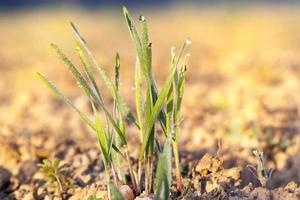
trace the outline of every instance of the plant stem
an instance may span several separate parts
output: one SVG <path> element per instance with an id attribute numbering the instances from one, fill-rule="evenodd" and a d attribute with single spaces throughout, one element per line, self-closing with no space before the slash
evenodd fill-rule
<path id="1" fill-rule="evenodd" d="M 173 143 L 173 148 L 175 164 L 176 181 L 177 187 L 177 192 L 180 193 L 182 192 L 182 180 L 180 168 L 179 156 L 178 145 L 178 140 L 176 135 L 175 141 Z"/>
<path id="2" fill-rule="evenodd" d="M 108 167 L 106 165 L 105 167 L 105 174 L 106 178 L 107 186 L 108 199 L 111 200 L 112 200 L 111 197 L 111 193 L 110 188 L 109 184 L 110 186 L 110 176 L 108 171 Z"/>
<path id="3" fill-rule="evenodd" d="M 137 190 L 138 188 L 138 193 L 140 193 L 142 188 L 141 189 L 141 184 L 142 170 L 142 160 L 139 160 L 138 165 L 138 178 L 137 176 L 138 180 L 137 179 L 138 183 L 138 187 Z"/>
<path id="4" fill-rule="evenodd" d="M 118 186 L 118 178 L 117 177 L 115 168 L 113 162 L 111 162 L 111 168 L 113 176 L 114 181 L 116 186 Z"/>
<path id="5" fill-rule="evenodd" d="M 150 169 L 149 164 L 149 156 L 146 157 L 145 168 L 145 191 L 148 195 L 149 191 L 149 173 Z"/>
<path id="6" fill-rule="evenodd" d="M 60 179 L 58 176 L 59 175 L 55 175 L 55 177 L 59 186 L 60 193 L 64 192 L 63 191 L 63 187 Z"/>
<path id="7" fill-rule="evenodd" d="M 125 154 L 128 166 L 131 179 L 133 186 L 133 188 L 136 195 L 138 191 L 137 186 L 136 180 L 133 170 L 130 160 L 129 151 L 128 152 L 128 147 L 126 144 L 125 149 Z"/>
<path id="8" fill-rule="evenodd" d="M 149 191 L 152 192 L 153 186 L 153 172 L 152 174 L 153 170 L 153 156 L 151 156 L 150 159 L 150 166 L 149 177 L 150 175 L 149 180 Z"/>

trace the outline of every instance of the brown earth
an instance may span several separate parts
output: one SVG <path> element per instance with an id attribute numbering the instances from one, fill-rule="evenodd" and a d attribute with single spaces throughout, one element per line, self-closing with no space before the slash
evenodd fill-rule
<path id="1" fill-rule="evenodd" d="M 299 199 L 300 163 L 299 115 L 300 97 L 300 13 L 297 7 L 265 7 L 243 9 L 223 8 L 178 8 L 132 11 L 137 14 L 142 13 L 149 19 L 150 33 L 154 51 L 154 72 L 159 84 L 163 81 L 169 69 L 170 46 L 177 46 L 189 36 L 193 42 L 190 52 L 192 56 L 189 61 L 188 74 L 180 131 L 181 163 L 187 167 L 185 178 L 186 189 L 181 198 L 189 199 Z M 45 179 L 37 170 L 37 165 L 42 159 L 56 157 L 66 164 L 73 184 L 79 186 L 68 190 L 63 197 L 73 199 L 85 199 L 90 195 L 105 196 L 103 166 L 95 137 L 74 112 L 53 95 L 34 78 L 34 71 L 40 71 L 46 73 L 83 111 L 92 114 L 87 101 L 63 65 L 49 47 L 50 42 L 58 43 L 75 62 L 79 62 L 71 48 L 75 39 L 68 25 L 69 20 L 75 21 L 88 41 L 92 50 L 105 69 L 112 75 L 113 57 L 117 50 L 121 55 L 121 90 L 130 107 L 134 108 L 132 87 L 133 83 L 134 53 L 132 44 L 120 10 L 86 11 L 75 9 L 30 10 L 18 13 L 0 13 L 0 22 L 0 55 L 0 199 L 60 199 L 56 191 L 40 187 L 45 183 Z M 274 173 L 266 188 L 262 188 L 247 168 L 248 164 L 256 165 L 256 159 L 251 153 L 255 148 L 265 152 L 267 168 L 274 168 Z M 139 144 L 134 127 L 128 126 L 130 144 Z M 109 105 L 112 101 L 104 86 L 100 84 Z M 131 145 L 130 150 L 134 162 L 138 154 L 136 149 Z M 177 198 L 176 194 L 172 194 L 173 199 Z"/>

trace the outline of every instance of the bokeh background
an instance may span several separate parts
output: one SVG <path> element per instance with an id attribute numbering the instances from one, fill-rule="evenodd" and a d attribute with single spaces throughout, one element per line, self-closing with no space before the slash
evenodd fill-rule
<path id="1" fill-rule="evenodd" d="M 63 1 L 53 0 L 0 0 L 0 136 L 4 138 L 1 143 L 12 142 L 22 146 L 25 140 L 27 147 L 33 151 L 42 148 L 50 150 L 54 148 L 53 140 L 57 142 L 62 140 L 71 139 L 76 143 L 87 146 L 96 143 L 95 137 L 74 112 L 58 99 L 34 77 L 36 71 L 43 72 L 52 80 L 83 110 L 91 114 L 88 102 L 63 64 L 51 49 L 49 44 L 53 42 L 59 45 L 76 64 L 81 64 L 72 49 L 76 40 L 69 25 L 70 20 L 75 22 L 85 37 L 89 46 L 101 65 L 105 68 L 112 77 L 115 52 L 119 52 L 121 56 L 121 89 L 130 107 L 134 108 L 133 89 L 133 72 L 135 60 L 134 48 L 123 17 L 121 5 L 127 5 L 136 20 L 140 14 L 145 15 L 149 23 L 150 38 L 153 43 L 153 69 L 159 84 L 163 83 L 169 68 L 171 46 L 179 47 L 186 38 L 191 38 L 193 43 L 189 50 L 191 54 L 188 67 L 188 75 L 183 109 L 180 139 L 183 158 L 189 155 L 194 159 L 199 159 L 206 151 L 215 154 L 218 150 L 218 141 L 221 141 L 221 153 L 227 166 L 244 166 L 243 182 L 255 181 L 245 168 L 246 164 L 256 163 L 252 153 L 253 148 L 265 151 L 268 166 L 276 169 L 271 187 L 280 186 L 292 180 L 300 180 L 299 168 L 300 164 L 299 146 L 300 66 L 300 11 L 298 1 L 258 1 L 171 1 L 141 1 L 67 0 Z M 16 156 L 10 156 L 2 149 L 0 163 L 8 165 Z M 130 141 L 139 143 L 134 129 L 130 129 Z M 113 101 L 99 82 L 106 97 L 107 105 Z M 19 160 L 29 158 L 24 152 L 20 154 Z M 39 136 L 48 139 L 39 140 Z M 52 140 L 51 144 L 46 143 Z"/>
<path id="2" fill-rule="evenodd" d="M 183 1 L 177 0 L 152 0 L 147 1 L 127 0 L 113 0 L 109 1 L 105 0 L 1 0 L 1 7 L 19 8 L 30 7 L 42 6 L 57 5 L 68 5 L 72 4 L 91 7 L 96 6 L 105 6 L 103 7 L 121 5 L 127 4 L 125 5 L 140 6 L 151 6 L 164 5 L 168 6 L 174 4 L 184 4 L 188 3 L 197 4 L 205 4 L 209 5 L 228 4 L 250 4 L 269 3 L 284 4 L 297 3 L 297 0 L 250 0 L 252 1 L 246 0 L 187 0 Z"/>

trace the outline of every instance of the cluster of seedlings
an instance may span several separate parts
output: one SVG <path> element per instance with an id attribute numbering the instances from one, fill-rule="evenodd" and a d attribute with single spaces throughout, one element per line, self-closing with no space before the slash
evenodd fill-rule
<path id="1" fill-rule="evenodd" d="M 135 114 L 131 112 L 120 94 L 119 80 L 120 60 L 119 53 L 115 58 L 115 72 L 113 81 L 108 77 L 103 69 L 98 63 L 88 48 L 87 43 L 73 23 L 70 24 L 78 40 L 75 48 L 84 69 L 84 75 L 56 44 L 50 44 L 66 65 L 89 100 L 93 113 L 93 119 L 83 113 L 47 77 L 41 73 L 37 73 L 37 77 L 49 87 L 55 94 L 61 98 L 78 113 L 82 120 L 96 133 L 105 169 L 108 198 L 121 200 L 125 198 L 119 188 L 123 185 L 129 185 L 135 197 L 141 193 L 150 194 L 155 194 L 155 199 L 169 199 L 172 185 L 172 163 L 175 162 L 176 188 L 178 193 L 182 192 L 183 188 L 179 158 L 178 141 L 180 113 L 186 78 L 186 60 L 189 55 L 186 51 L 192 41 L 186 40 L 177 54 L 175 48 L 171 48 L 171 60 L 170 71 L 161 89 L 158 90 L 152 70 L 152 49 L 148 34 L 147 22 L 144 16 L 140 16 L 139 20 L 141 31 L 137 31 L 134 22 L 127 9 L 123 6 L 123 12 L 132 38 L 134 42 L 136 53 L 135 78 Z M 59 160 L 46 160 L 40 165 L 40 169 L 48 178 L 48 186 L 56 187 L 62 192 L 71 186 L 64 174 L 64 167 L 60 165 Z M 130 158 L 126 120 L 132 123 L 139 130 L 140 146 L 137 171 L 133 167 Z M 271 175 L 269 171 L 264 168 L 262 153 L 256 152 L 259 162 L 257 170 L 249 165 L 249 169 L 255 169 L 258 178 L 264 186 Z M 94 76 L 98 74 L 114 100 L 112 112 L 105 103 Z M 96 196 L 90 196 L 88 200 L 96 200 Z M 100 110 L 104 114 L 103 121 L 99 114 Z M 130 177 L 129 181 L 125 176 L 128 171 Z M 127 163 L 125 168 L 122 163 Z"/>
<path id="2" fill-rule="evenodd" d="M 85 76 L 61 50 L 56 44 L 50 44 L 66 65 L 90 101 L 91 106 L 95 117 L 91 120 L 87 115 L 82 112 L 59 90 L 57 86 L 41 73 L 37 73 L 37 77 L 49 87 L 54 93 L 60 97 L 78 113 L 84 122 L 94 130 L 97 135 L 105 168 L 108 195 L 110 199 L 123 199 L 118 187 L 123 184 L 131 184 L 135 196 L 144 192 L 149 194 L 154 192 L 157 199 L 168 199 L 170 193 L 171 181 L 172 162 L 174 158 L 177 186 L 179 194 L 182 190 L 182 181 L 180 169 L 178 146 L 178 128 L 180 117 L 180 110 L 182 102 L 186 76 L 186 59 L 188 55 L 186 52 L 187 46 L 192 42 L 186 39 L 177 55 L 174 48 L 171 49 L 171 61 L 170 72 L 160 91 L 159 92 L 152 72 L 152 47 L 149 41 L 147 23 L 145 17 L 141 16 L 139 19 L 141 26 L 141 31 L 139 34 L 136 28 L 134 22 L 127 9 L 124 7 L 123 12 L 136 49 L 135 84 L 136 116 L 130 111 L 120 94 L 119 81 L 120 58 L 116 53 L 115 64 L 115 73 L 114 80 L 111 80 L 96 61 L 89 49 L 86 42 L 73 23 L 71 23 L 72 28 L 78 40 L 75 49 L 79 57 L 84 68 Z M 139 150 L 138 171 L 134 171 L 130 158 L 125 120 L 128 120 L 135 125 L 139 132 L 141 145 Z M 40 169 L 50 178 L 52 184 L 55 183 L 60 189 L 64 189 L 59 174 L 59 165 L 58 161 L 50 162 L 46 160 Z M 96 81 L 94 69 L 101 78 L 114 100 L 113 111 L 110 112 L 104 101 Z M 120 166 L 122 158 L 126 161 L 130 177 L 130 181 L 126 180 L 124 166 Z M 164 138 L 163 145 L 159 139 L 158 128 L 162 131 Z M 105 116 L 104 122 L 100 120 L 99 111 L 102 110 Z M 158 120 L 159 124 L 155 124 Z"/>

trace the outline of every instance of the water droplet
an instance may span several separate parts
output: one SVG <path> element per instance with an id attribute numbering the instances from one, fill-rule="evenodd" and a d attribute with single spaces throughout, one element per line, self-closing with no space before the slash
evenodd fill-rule
<path id="1" fill-rule="evenodd" d="M 82 84 L 81 86 L 80 82 L 77 81 L 76 83 L 79 88 L 82 88 Z"/>
<path id="2" fill-rule="evenodd" d="M 131 87 L 131 90 L 134 90 L 132 91 L 136 90 L 136 86 L 135 85 Z"/>
<path id="3" fill-rule="evenodd" d="M 191 55 L 192 54 L 188 53 L 187 52 L 186 57 L 191 57 Z"/>
<path id="4" fill-rule="evenodd" d="M 172 126 L 171 131 L 170 135 L 171 133 L 171 137 L 174 137 L 175 135 L 175 130 L 174 126 Z"/>
<path id="5" fill-rule="evenodd" d="M 144 22 L 145 20 L 145 18 L 142 14 L 139 18 L 140 21 Z"/>
<path id="6" fill-rule="evenodd" d="M 172 58 L 174 58 L 176 53 L 175 54 L 176 49 L 177 48 L 173 46 L 172 48 L 171 46 L 171 54 Z"/>
<path id="7" fill-rule="evenodd" d="M 192 42 L 189 38 L 187 39 L 186 39 L 185 43 L 188 45 L 192 44 Z"/>

